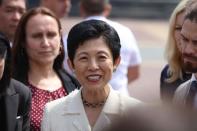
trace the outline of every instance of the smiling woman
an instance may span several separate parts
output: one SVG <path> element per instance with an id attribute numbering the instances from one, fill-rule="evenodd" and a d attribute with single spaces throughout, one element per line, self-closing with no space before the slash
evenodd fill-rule
<path id="1" fill-rule="evenodd" d="M 80 49 L 76 50 L 76 52 L 75 57 L 72 65 L 70 62 L 70 64 L 75 71 L 76 76 L 83 86 L 84 87 L 91 91 L 92 90 L 97 90 L 97 88 L 99 89 L 101 87 L 105 87 L 107 82 L 111 79 L 113 71 L 113 68 L 116 68 L 118 65 L 120 61 L 120 58 L 117 58 L 114 64 L 113 62 L 113 58 L 110 50 L 106 44 L 104 39 L 102 37 L 98 38 L 92 39 L 91 40 L 85 41 L 83 45 L 80 46 Z M 84 96 L 87 96 L 87 94 L 84 94 Z M 94 45 L 96 44 L 97 46 Z M 77 68 L 74 67 L 79 67 Z"/>
<path id="2" fill-rule="evenodd" d="M 32 97 L 31 114 L 30 112 L 31 120 L 31 130 L 40 131 L 40 124 L 42 117 L 44 105 L 48 102 L 60 98 L 68 94 L 79 87 L 79 83 L 71 76 L 64 70 L 62 66 L 64 58 L 64 51 L 62 39 L 61 34 L 61 27 L 60 22 L 56 16 L 48 9 L 41 7 L 30 10 L 22 17 L 18 27 L 17 32 L 13 45 L 13 77 L 29 86 L 32 92 Z"/>
<path id="3" fill-rule="evenodd" d="M 134 107 L 141 104 L 141 102 L 133 98 L 128 97 L 120 94 L 113 90 L 109 82 L 112 76 L 113 70 L 116 69 L 120 62 L 120 40 L 118 35 L 116 31 L 110 26 L 103 21 L 95 20 L 91 20 L 89 21 L 81 22 L 73 27 L 69 33 L 68 38 L 68 54 L 69 58 L 68 62 L 70 67 L 75 73 L 76 77 L 79 81 L 82 86 L 81 90 L 76 91 L 72 93 L 68 96 L 58 100 L 50 103 L 46 106 L 42 124 L 42 130 L 45 131 L 51 130 L 52 131 L 62 131 L 62 129 L 66 129 L 70 131 L 77 131 L 78 129 L 86 131 L 101 131 L 104 127 L 109 126 L 113 118 L 121 116 L 119 115 L 124 115 L 126 109 L 130 107 Z M 62 117 L 62 113 L 64 114 Z"/>

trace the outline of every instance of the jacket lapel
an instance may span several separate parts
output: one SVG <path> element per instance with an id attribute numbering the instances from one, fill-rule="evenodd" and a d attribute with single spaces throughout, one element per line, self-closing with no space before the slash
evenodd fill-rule
<path id="1" fill-rule="evenodd" d="M 66 104 L 64 109 L 63 110 L 62 115 L 66 117 L 68 116 L 66 115 L 72 115 L 72 121 L 71 119 L 74 129 L 80 131 L 91 131 L 91 128 L 87 117 L 85 111 L 84 107 L 82 103 L 81 96 L 81 88 L 80 91 L 75 91 L 77 92 L 71 95 L 71 93 L 68 100 L 68 104 Z M 120 108 L 121 102 L 120 96 L 116 94 L 113 90 L 110 90 L 110 93 L 104 107 L 93 129 L 93 131 L 99 131 L 103 130 L 106 126 L 111 124 L 112 120 L 117 119 L 120 114 L 121 110 Z"/>
<path id="2" fill-rule="evenodd" d="M 76 129 L 79 131 L 90 131 L 91 129 L 89 125 L 89 123 L 83 106 L 81 98 L 81 89 L 80 91 L 76 91 L 75 95 L 74 93 L 73 95 L 75 96 L 71 96 L 68 102 L 68 103 L 64 109 L 63 114 L 63 116 L 64 114 L 66 118 L 67 115 L 71 115 L 73 116 L 72 119 L 73 128 L 74 126 L 76 131 Z"/>
<path id="3" fill-rule="evenodd" d="M 103 129 L 110 125 L 111 125 L 112 121 L 117 119 L 120 114 L 120 100 L 119 95 L 118 95 L 112 90 L 110 90 L 110 93 L 104 107 L 103 106 L 103 111 L 101 113 L 93 129 L 93 131 L 98 131 L 105 130 Z"/>
<path id="4" fill-rule="evenodd" d="M 6 126 L 8 131 L 11 131 L 15 130 L 16 120 L 18 110 L 18 106 L 19 100 L 18 102 L 19 98 L 19 97 L 18 93 L 17 95 L 13 87 L 11 85 L 7 90 L 5 98 L 5 102 L 6 116 L 6 121 L 7 125 Z"/>

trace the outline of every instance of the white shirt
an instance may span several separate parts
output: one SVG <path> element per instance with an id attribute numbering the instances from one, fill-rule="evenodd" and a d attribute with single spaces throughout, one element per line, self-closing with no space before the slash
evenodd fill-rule
<path id="1" fill-rule="evenodd" d="M 194 108 L 197 109 L 197 94 L 195 94 L 194 103 Z M 191 80 L 191 84 L 193 81 L 197 81 L 197 80 L 194 74 L 192 74 Z"/>

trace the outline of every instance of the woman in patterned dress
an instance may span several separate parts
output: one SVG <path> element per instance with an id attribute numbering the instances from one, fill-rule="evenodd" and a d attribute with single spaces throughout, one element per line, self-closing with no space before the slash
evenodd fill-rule
<path id="1" fill-rule="evenodd" d="M 14 78 L 28 85 L 32 92 L 32 104 L 30 116 L 31 120 L 30 122 L 31 126 L 31 130 L 38 131 L 40 130 L 40 123 L 42 119 L 44 105 L 48 102 L 62 97 L 67 95 L 72 91 L 79 87 L 79 83 L 63 69 L 64 51 L 62 39 L 61 34 L 61 27 L 60 22 L 56 16 L 49 10 L 43 7 L 39 7 L 28 11 L 22 18 L 17 29 L 17 33 L 13 45 L 13 74 Z"/>

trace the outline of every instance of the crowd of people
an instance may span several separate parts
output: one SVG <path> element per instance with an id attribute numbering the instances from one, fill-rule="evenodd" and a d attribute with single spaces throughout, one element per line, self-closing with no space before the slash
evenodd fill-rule
<path id="1" fill-rule="evenodd" d="M 70 29 L 68 34 L 63 34 L 63 28 L 60 19 L 68 15 L 71 8 L 71 0 L 41 0 L 39 6 L 31 9 L 26 10 L 27 4 L 27 0 L 0 0 L 0 108 L 0 129 L 4 131 L 60 131 L 64 130 L 73 131 L 81 130 L 83 131 L 128 130 L 173 131 L 184 130 L 195 131 L 197 127 L 193 121 L 197 120 L 196 114 L 197 104 L 197 4 L 196 0 L 181 0 L 174 10 L 170 18 L 169 31 L 166 46 L 166 50 L 165 55 L 168 63 L 161 72 L 160 83 L 160 93 L 162 102 L 167 104 L 161 106 L 150 105 L 134 98 L 129 96 L 128 85 L 140 76 L 140 65 L 142 61 L 137 42 L 131 30 L 127 27 L 115 21 L 109 19 L 112 7 L 109 0 L 80 0 L 79 6 L 80 16 L 84 19 L 75 25 Z M 167 122 L 171 126 L 166 125 Z M 154 116 L 154 113 L 159 116 Z"/>

